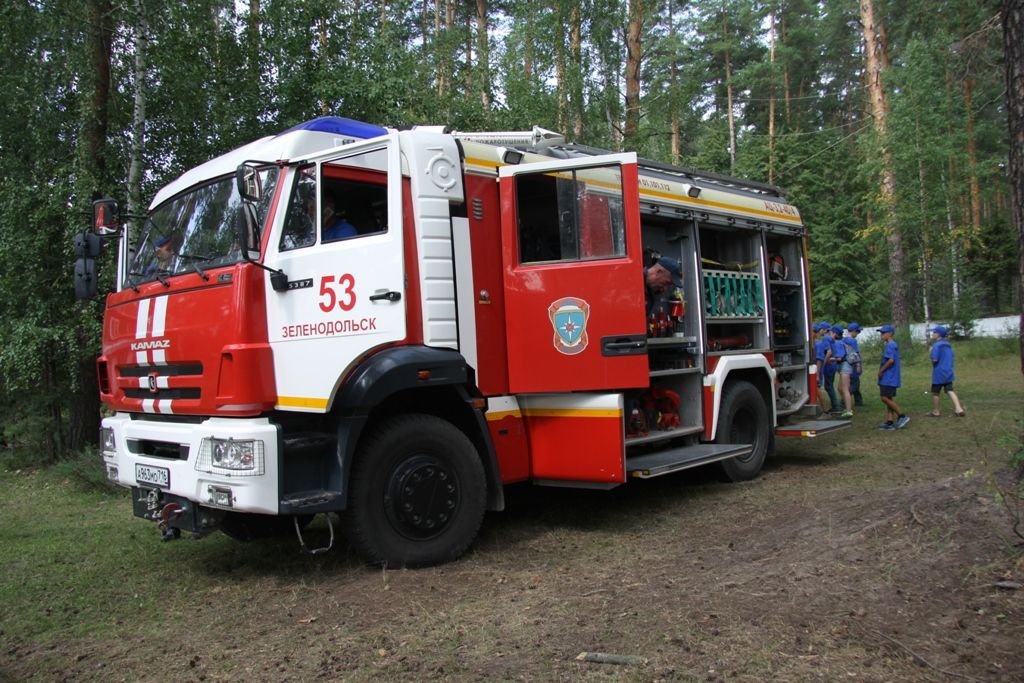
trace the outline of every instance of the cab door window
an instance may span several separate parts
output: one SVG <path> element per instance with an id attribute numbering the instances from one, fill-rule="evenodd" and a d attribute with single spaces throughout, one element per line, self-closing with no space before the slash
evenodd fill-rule
<path id="1" fill-rule="evenodd" d="M 387 231 L 387 184 L 386 173 L 337 164 L 324 164 L 319 183 L 313 165 L 299 167 L 297 174 L 279 246 L 280 252 L 311 246 L 317 242 L 328 243 Z"/>
<path id="2" fill-rule="evenodd" d="M 520 264 L 583 261 L 621 257 L 626 254 L 621 168 L 616 166 L 523 174 L 515 176 L 517 202 L 519 257 Z"/>
<path id="3" fill-rule="evenodd" d="M 279 245 L 279 251 L 286 251 L 309 246 L 316 242 L 316 201 L 317 187 L 314 166 L 308 165 L 299 168 L 296 175 L 285 221 Z"/>
<path id="4" fill-rule="evenodd" d="M 363 166 L 358 168 L 354 163 L 368 164 L 369 160 L 358 157 L 354 160 L 345 159 L 351 164 L 326 163 L 322 166 L 321 225 L 321 242 L 329 242 L 387 232 L 387 178 L 384 172 Z"/>

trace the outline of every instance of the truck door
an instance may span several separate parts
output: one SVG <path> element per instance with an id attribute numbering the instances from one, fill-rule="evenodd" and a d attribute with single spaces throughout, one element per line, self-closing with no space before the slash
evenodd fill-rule
<path id="1" fill-rule="evenodd" d="M 512 393 L 618 390 L 648 385 L 642 254 L 640 236 L 636 154 L 618 154 L 568 160 L 549 161 L 500 167 L 501 224 L 508 348 L 509 384 Z"/>
<path id="2" fill-rule="evenodd" d="M 288 275 L 288 290 L 274 291 L 267 287 L 269 338 L 274 351 L 278 409 L 324 412 L 340 379 L 355 360 L 380 347 L 406 338 L 406 305 L 403 254 L 401 167 L 397 135 L 346 145 L 344 149 L 298 167 L 289 176 L 289 199 L 286 212 L 268 247 L 267 265 L 283 270 Z"/>

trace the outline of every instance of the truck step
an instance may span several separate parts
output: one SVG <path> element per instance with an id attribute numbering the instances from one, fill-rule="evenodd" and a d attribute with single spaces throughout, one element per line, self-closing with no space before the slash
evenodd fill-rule
<path id="1" fill-rule="evenodd" d="M 795 424 L 779 425 L 775 431 L 776 435 L 787 437 L 813 437 L 840 430 L 851 426 L 852 420 L 812 420 Z"/>
<path id="2" fill-rule="evenodd" d="M 289 433 L 283 437 L 283 448 L 285 453 L 294 457 L 301 454 L 310 453 L 319 454 L 325 451 L 333 451 L 336 443 L 336 437 L 334 433 L 316 432 Z"/>
<path id="3" fill-rule="evenodd" d="M 341 492 L 319 489 L 288 493 L 283 496 L 279 504 L 282 512 L 292 513 L 315 512 L 324 511 L 329 508 L 332 503 L 341 496 Z"/>
<path id="4" fill-rule="evenodd" d="M 628 476 L 634 478 L 647 479 L 731 458 L 749 454 L 753 448 L 753 444 L 698 444 L 629 458 L 626 464 Z"/>

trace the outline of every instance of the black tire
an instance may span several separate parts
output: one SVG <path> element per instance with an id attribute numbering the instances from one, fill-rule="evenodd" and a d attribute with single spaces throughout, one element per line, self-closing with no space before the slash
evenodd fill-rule
<path id="1" fill-rule="evenodd" d="M 765 458 L 773 446 L 773 429 L 764 397 L 749 381 L 738 381 L 727 382 L 722 396 L 715 442 L 721 444 L 753 444 L 754 448 L 748 455 L 721 461 L 719 467 L 725 480 L 734 482 L 755 479 L 761 471 Z"/>
<path id="2" fill-rule="evenodd" d="M 370 562 L 392 568 L 429 566 L 455 560 L 465 552 L 475 538 L 483 519 L 487 494 L 485 474 L 479 455 L 467 436 L 452 424 L 438 417 L 422 414 L 396 416 L 378 424 L 365 435 L 354 462 L 349 482 L 348 506 L 342 517 L 346 535 L 357 551 Z"/>
<path id="3" fill-rule="evenodd" d="M 251 513 L 227 512 L 221 521 L 220 528 L 225 534 L 236 540 L 244 542 L 266 538 L 279 537 L 295 533 L 293 516 L 280 516 Z M 304 528 L 313 520 L 313 515 L 300 515 L 298 518 L 300 529 Z"/>

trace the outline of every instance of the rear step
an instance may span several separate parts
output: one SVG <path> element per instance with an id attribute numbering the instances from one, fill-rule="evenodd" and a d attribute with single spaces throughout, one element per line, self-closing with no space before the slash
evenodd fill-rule
<path id="1" fill-rule="evenodd" d="M 786 437 L 813 437 L 840 430 L 851 426 L 852 420 L 820 420 L 818 421 L 809 421 L 796 424 L 784 425 L 777 427 L 775 431 L 776 435 Z"/>
<path id="2" fill-rule="evenodd" d="M 628 477 L 647 479 L 735 457 L 748 455 L 754 449 L 752 444 L 700 444 L 639 456 L 629 457 L 626 464 Z"/>

